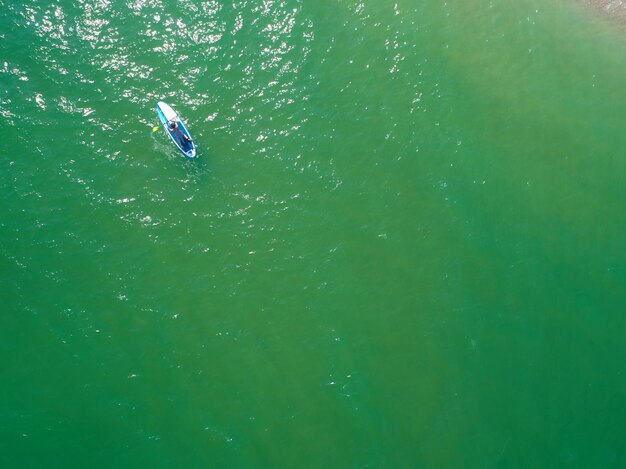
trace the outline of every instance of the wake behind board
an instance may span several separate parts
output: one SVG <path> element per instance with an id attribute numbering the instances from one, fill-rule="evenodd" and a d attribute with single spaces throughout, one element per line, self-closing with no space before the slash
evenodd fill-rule
<path id="1" fill-rule="evenodd" d="M 175 111 L 167 104 L 163 102 L 158 102 L 156 108 L 157 113 L 160 120 L 166 131 L 176 146 L 187 158 L 193 159 L 197 156 L 196 147 L 188 130 L 183 122 Z M 170 123 L 176 123 L 179 130 L 190 139 L 188 141 L 170 129 Z"/>

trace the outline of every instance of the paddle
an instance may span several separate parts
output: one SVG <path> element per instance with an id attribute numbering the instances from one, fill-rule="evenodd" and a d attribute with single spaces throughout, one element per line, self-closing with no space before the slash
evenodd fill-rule
<path id="1" fill-rule="evenodd" d="M 157 132 L 159 128 L 159 126 L 155 126 L 152 128 L 153 132 Z M 170 120 L 172 121 L 167 121 L 170 122 L 176 120 L 174 119 Z"/>

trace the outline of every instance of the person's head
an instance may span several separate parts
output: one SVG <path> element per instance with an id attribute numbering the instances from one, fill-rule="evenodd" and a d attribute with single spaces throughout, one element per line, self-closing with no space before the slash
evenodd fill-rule
<path id="1" fill-rule="evenodd" d="M 177 126 L 175 122 L 171 122 L 173 123 L 170 123 L 169 128 L 172 130 L 176 129 Z"/>

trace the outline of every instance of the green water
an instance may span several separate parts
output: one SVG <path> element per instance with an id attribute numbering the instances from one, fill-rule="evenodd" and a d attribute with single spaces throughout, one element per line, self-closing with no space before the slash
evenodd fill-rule
<path id="1" fill-rule="evenodd" d="M 0 147 L 0 305 L 0 466 L 7 467 L 624 467 L 626 463 L 626 306 L 625 195 L 626 45 L 623 28 L 573 2 L 563 0 L 502 2 L 483 0 L 360 2 L 111 0 L 17 0 L 0 3 L 0 121 L 5 132 Z M 199 148 L 199 161 L 184 161 L 162 130 L 152 133 L 157 100 L 169 102 L 187 122 Z"/>

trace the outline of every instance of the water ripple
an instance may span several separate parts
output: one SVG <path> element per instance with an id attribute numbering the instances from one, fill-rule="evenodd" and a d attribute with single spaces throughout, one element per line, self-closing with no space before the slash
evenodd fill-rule
<path id="1" fill-rule="evenodd" d="M 277 192 L 249 185 L 254 174 L 263 171 L 261 160 L 276 161 L 272 171 L 313 175 L 335 188 L 339 183 L 331 161 L 318 159 L 310 150 L 306 127 L 310 116 L 309 103 L 316 82 L 308 67 L 315 29 L 313 21 L 302 12 L 301 2 L 241 2 L 229 5 L 215 1 L 166 3 L 159 0 L 62 2 L 51 4 L 39 0 L 9 7 L 16 20 L 13 27 L 25 38 L 33 38 L 32 56 L 40 66 L 32 71 L 20 63 L 4 62 L 3 73 L 17 80 L 29 80 L 29 88 L 21 87 L 15 96 L 0 98 L 0 112 L 9 124 L 23 113 L 34 124 L 37 118 L 32 112 L 20 112 L 24 107 L 36 108 L 41 115 L 41 124 L 59 129 L 70 139 L 71 157 L 59 149 L 58 171 L 95 206 L 106 207 L 127 223 L 150 227 L 175 226 L 184 215 L 163 210 L 175 197 L 193 205 L 210 169 L 200 164 L 182 169 L 188 178 L 168 177 L 169 191 L 158 186 L 165 183 L 156 176 L 149 182 L 141 182 L 141 173 L 165 169 L 154 165 L 155 155 L 160 164 L 180 158 L 162 133 L 151 134 L 149 129 L 155 124 L 154 103 L 158 100 L 170 101 L 187 121 L 206 159 L 226 158 L 247 177 L 230 181 L 223 190 L 251 198 L 243 207 L 239 195 L 225 198 L 221 216 L 243 220 L 252 233 L 261 206 L 266 208 L 266 216 L 277 217 L 289 210 L 301 194 L 288 188 Z M 121 174 L 136 166 L 134 189 L 122 191 L 118 186 L 125 184 Z"/>

